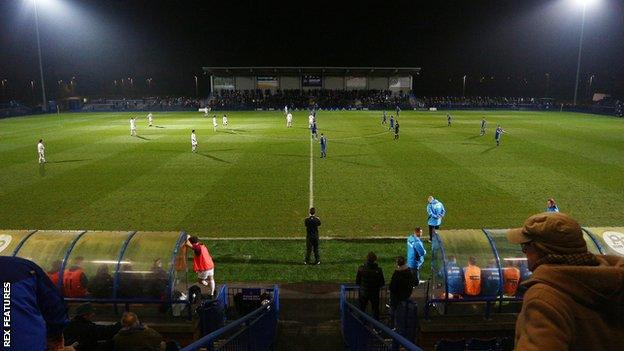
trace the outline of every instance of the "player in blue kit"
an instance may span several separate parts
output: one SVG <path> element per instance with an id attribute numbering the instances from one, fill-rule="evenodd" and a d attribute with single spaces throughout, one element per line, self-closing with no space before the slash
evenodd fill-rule
<path id="1" fill-rule="evenodd" d="M 450 127 L 452 123 L 452 116 L 449 114 L 447 114 L 447 126 L 449 126 Z"/>
<path id="2" fill-rule="evenodd" d="M 503 128 L 499 125 L 498 124 L 495 132 L 495 136 L 496 146 L 499 146 L 500 144 L 500 140 L 503 133 L 507 133 L 502 129 Z"/>
<path id="3" fill-rule="evenodd" d="M 312 137 L 315 141 L 317 138 L 317 126 L 316 122 L 313 122 L 310 128 Z"/>
<path id="4" fill-rule="evenodd" d="M 388 129 L 392 131 L 394 131 L 394 123 L 395 121 L 393 116 L 391 114 L 389 121 L 389 127 Z"/>
<path id="5" fill-rule="evenodd" d="M 321 133 L 320 142 L 321 156 L 319 157 L 324 158 L 326 158 L 327 142 L 327 138 L 325 137 L 323 133 Z"/>

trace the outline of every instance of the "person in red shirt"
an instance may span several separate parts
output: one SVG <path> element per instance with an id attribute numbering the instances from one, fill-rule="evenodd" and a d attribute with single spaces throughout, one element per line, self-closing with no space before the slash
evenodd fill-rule
<path id="1" fill-rule="evenodd" d="M 197 236 L 192 236 L 188 235 L 185 245 L 194 251 L 193 267 L 198 277 L 198 282 L 205 286 L 209 286 L 210 291 L 210 295 L 214 295 L 215 290 L 214 269 L 214 263 L 208 249 L 204 244 L 200 242 Z"/>

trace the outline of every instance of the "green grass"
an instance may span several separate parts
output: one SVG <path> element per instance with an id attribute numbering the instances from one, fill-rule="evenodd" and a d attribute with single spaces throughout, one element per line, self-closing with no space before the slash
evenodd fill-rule
<path id="1" fill-rule="evenodd" d="M 400 255 L 405 256 L 406 245 L 405 240 L 377 239 L 375 240 L 321 240 L 320 245 L 321 265 L 303 265 L 305 253 L 305 240 L 215 241 L 208 243 L 216 265 L 215 278 L 220 282 L 264 281 L 269 282 L 304 282 L 313 281 L 355 283 L 355 277 L 358 267 L 364 263 L 368 252 L 373 251 L 378 255 L 378 262 L 384 273 L 385 278 L 388 284 L 395 268 L 395 258 Z M 421 274 L 421 279 L 427 279 L 430 274 L 428 256 Z M 430 245 L 426 245 L 426 249 L 430 252 Z M 194 280 L 194 273 L 189 277 Z"/>
<path id="2" fill-rule="evenodd" d="M 198 113 L 155 113 L 155 127 L 148 128 L 143 112 L 138 122 L 140 138 L 130 137 L 128 118 L 136 113 L 67 114 L 0 119 L 0 228 L 186 231 L 205 237 L 275 237 L 304 235 L 303 222 L 308 206 L 310 148 L 306 112 L 294 112 L 294 128 L 286 129 L 283 114 L 276 112 L 229 112 L 230 130 L 212 131 L 211 121 Z M 547 197 L 556 198 L 562 211 L 570 213 L 586 226 L 619 226 L 624 215 L 624 119 L 581 114 L 495 111 L 487 112 L 453 112 L 453 127 L 446 127 L 446 112 L 401 112 L 401 139 L 396 142 L 381 124 L 379 111 L 324 112 L 318 114 L 319 129 L 329 137 L 328 159 L 319 159 L 319 145 L 314 145 L 314 201 L 323 224 L 320 235 L 333 237 L 404 236 L 415 225 L 426 226 L 425 199 L 431 193 L 444 202 L 448 212 L 442 228 L 503 228 L 519 225 L 528 215 L 544 210 Z M 43 168 L 37 164 L 36 141 L 44 137 L 48 162 Z M 500 147 L 495 147 L 492 132 L 498 122 L 507 130 Z M 190 153 L 190 129 L 196 129 L 199 142 L 199 154 Z M 489 120 L 488 135 L 479 138 L 479 121 L 483 115 Z"/>

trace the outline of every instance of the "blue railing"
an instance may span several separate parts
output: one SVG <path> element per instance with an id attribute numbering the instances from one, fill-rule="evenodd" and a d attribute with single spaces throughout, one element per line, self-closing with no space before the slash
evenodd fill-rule
<path id="1" fill-rule="evenodd" d="M 205 336 L 191 344 L 183 348 L 182 351 L 196 351 L 202 348 L 209 351 L 226 350 L 257 351 L 264 351 L 269 350 L 275 339 L 279 314 L 279 290 L 277 284 L 272 288 L 271 298 L 268 303 L 263 304 L 255 310 L 219 329 Z M 229 294 L 224 291 L 220 291 L 219 298 L 225 297 L 226 301 Z"/>
<path id="2" fill-rule="evenodd" d="M 342 285 L 340 297 L 341 316 L 343 336 L 348 350 L 353 351 L 383 350 L 394 351 L 402 350 L 413 351 L 423 351 L 419 347 L 387 326 L 363 312 L 350 301 L 356 294 L 357 287 Z"/>

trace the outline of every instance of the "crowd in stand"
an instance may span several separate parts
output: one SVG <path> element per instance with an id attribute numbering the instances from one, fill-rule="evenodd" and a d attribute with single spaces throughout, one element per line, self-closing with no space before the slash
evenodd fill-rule
<path id="1" fill-rule="evenodd" d="M 104 111 L 109 110 L 122 111 L 126 110 L 137 111 L 152 111 L 175 110 L 195 110 L 205 105 L 205 101 L 201 99 L 186 97 L 148 97 L 139 99 L 109 99 L 103 98 L 91 100 L 89 103 L 83 106 L 83 111 Z"/>
<path id="2" fill-rule="evenodd" d="M 440 97 L 418 97 L 416 100 L 416 106 L 423 108 L 429 108 L 433 107 L 441 109 L 463 109 L 480 108 L 503 109 L 532 108 L 537 109 L 548 109 L 552 107 L 553 101 L 548 99 L 543 99 L 520 97 L 491 97 L 487 96 L 461 97 L 444 96 Z"/>
<path id="3" fill-rule="evenodd" d="M 223 110 L 242 109 L 272 109 L 279 110 L 286 106 L 292 109 L 360 109 L 364 108 L 371 109 L 394 109 L 397 105 L 403 109 L 411 108 L 411 92 L 403 91 L 393 93 L 388 90 L 334 90 L 322 89 L 300 90 L 223 90 L 215 92 L 209 101 L 209 107 Z"/>

